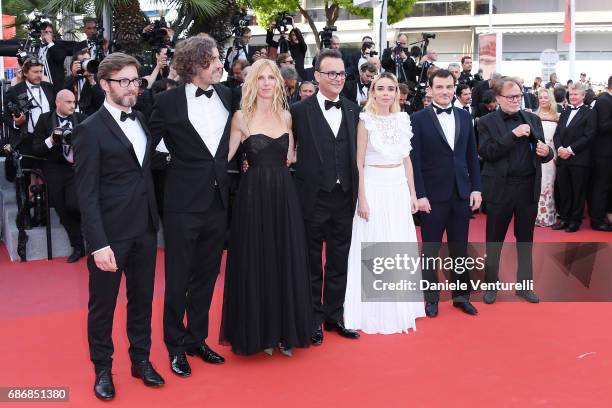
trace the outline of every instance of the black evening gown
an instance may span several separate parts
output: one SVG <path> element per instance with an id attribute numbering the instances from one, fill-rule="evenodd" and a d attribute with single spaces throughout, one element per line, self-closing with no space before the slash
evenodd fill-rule
<path id="1" fill-rule="evenodd" d="M 276 139 L 262 134 L 251 135 L 242 143 L 250 166 L 247 173 L 242 176 L 232 217 L 230 240 L 228 249 L 220 340 L 222 344 L 230 344 L 234 353 L 246 355 L 253 354 L 281 344 L 286 347 L 305 347 L 309 345 L 313 326 L 313 317 L 307 247 L 303 219 L 295 186 L 286 164 L 290 136 L 286 133 Z"/>

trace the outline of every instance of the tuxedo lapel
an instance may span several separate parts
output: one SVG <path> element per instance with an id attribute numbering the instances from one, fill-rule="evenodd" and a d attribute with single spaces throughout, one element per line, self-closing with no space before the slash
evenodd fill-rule
<path id="1" fill-rule="evenodd" d="M 175 88 L 177 93 L 177 102 L 176 106 L 178 110 L 178 114 L 182 119 L 182 121 L 191 133 L 193 137 L 197 138 L 203 149 L 211 156 L 213 156 L 197 131 L 190 121 L 189 119 L 188 112 L 187 99 L 185 89 L 185 85 Z"/>
<path id="2" fill-rule="evenodd" d="M 41 86 L 46 97 L 50 108 L 50 110 L 54 110 L 55 106 L 55 101 L 54 97 L 53 88 L 49 85 L 44 85 L 47 83 L 41 83 Z"/>
<path id="3" fill-rule="evenodd" d="M 141 126 L 145 133 L 147 139 L 146 144 L 145 153 L 142 166 L 144 168 L 148 161 L 151 157 L 152 151 L 152 147 L 151 145 L 152 141 L 152 137 L 147 126 L 146 125 L 146 121 L 143 114 L 141 112 L 137 112 L 137 116 Z"/>
<path id="4" fill-rule="evenodd" d="M 454 141 L 454 145 L 457 146 L 459 142 L 459 138 L 460 138 L 462 133 L 461 130 L 461 126 L 460 115 L 458 111 L 460 109 L 453 107 L 454 112 L 455 130 Z"/>
<path id="5" fill-rule="evenodd" d="M 353 108 L 349 104 L 346 100 L 344 100 L 342 106 L 343 118 L 348 132 L 351 160 L 354 163 L 356 159 L 356 128 L 352 124 L 353 122 L 349 119 L 353 117 L 355 113 Z M 346 99 L 341 96 L 340 100 Z"/>
<path id="6" fill-rule="evenodd" d="M 314 145 L 320 160 L 323 164 L 323 158 L 318 138 L 323 134 L 325 130 L 323 126 L 328 126 L 327 122 L 321 110 L 317 99 L 315 94 L 313 97 L 308 98 L 306 102 L 308 107 L 306 110 L 307 122 L 310 127 L 311 132 L 310 133 L 312 137 Z"/>
<path id="7" fill-rule="evenodd" d="M 573 119 L 572 120 L 567 127 L 568 128 L 569 128 L 576 126 L 585 118 L 587 111 L 591 109 L 585 105 L 583 105 L 577 112 Z"/>
<path id="8" fill-rule="evenodd" d="M 217 93 L 223 104 L 223 105 L 228 112 L 228 119 L 225 125 L 223 134 L 219 144 L 219 146 L 223 145 L 224 143 L 228 143 L 229 135 L 229 129 L 231 125 L 232 119 L 232 95 L 230 89 L 222 85 L 218 84 L 214 84 L 213 87 Z M 216 154 L 227 154 L 225 149 L 219 149 L 218 147 Z"/>
<path id="9" fill-rule="evenodd" d="M 128 150 L 130 154 L 134 160 L 136 165 L 140 168 L 142 167 L 139 162 L 132 144 L 124 133 L 119 126 L 108 110 L 104 106 L 99 111 L 102 117 L 105 124 L 110 130 L 112 135 L 120 141 Z"/>
<path id="10" fill-rule="evenodd" d="M 432 122 L 443 142 L 448 148 L 452 150 L 444 133 L 441 126 L 436 114 L 433 109 L 432 107 L 428 107 L 427 110 L 432 120 Z"/>

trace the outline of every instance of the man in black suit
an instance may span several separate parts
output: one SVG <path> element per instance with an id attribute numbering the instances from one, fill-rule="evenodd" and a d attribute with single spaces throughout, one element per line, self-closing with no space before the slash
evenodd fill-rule
<path id="1" fill-rule="evenodd" d="M 59 92 L 63 87 L 65 74 L 64 61 L 67 55 L 67 51 L 65 48 L 54 43 L 54 32 L 53 27 L 50 23 L 44 22 L 41 25 L 41 37 L 42 46 L 40 47 L 38 57 L 43 61 L 44 67 L 44 73 L 52 85 L 55 92 Z"/>
<path id="2" fill-rule="evenodd" d="M 520 109 L 522 94 L 520 83 L 511 78 L 504 77 L 497 82 L 494 90 L 500 109 L 481 118 L 478 123 L 478 130 L 480 141 L 479 152 L 484 161 L 482 174 L 484 198 L 487 210 L 486 236 L 487 248 L 487 258 L 485 264 L 485 278 L 487 283 L 496 284 L 499 279 L 499 257 L 510 221 L 514 218 L 514 231 L 517 243 L 518 262 L 517 283 L 528 283 L 533 279 L 532 262 L 532 249 L 533 235 L 541 186 L 541 164 L 552 160 L 554 153 L 545 143 L 541 121 L 536 115 Z M 516 295 L 532 303 L 536 303 L 540 300 L 529 286 L 516 291 Z M 485 303 L 490 304 L 496 301 L 496 290 L 486 290 L 484 297 Z"/>
<path id="3" fill-rule="evenodd" d="M 461 59 L 462 70 L 458 80 L 458 84 L 467 84 L 471 88 L 473 88 L 475 81 L 474 76 L 471 72 L 472 68 L 472 57 L 468 56 L 463 56 Z"/>
<path id="4" fill-rule="evenodd" d="M 372 80 L 377 73 L 377 68 L 374 64 L 367 62 L 362 65 L 360 69 L 360 74 L 358 79 L 353 81 L 346 81 L 342 92 L 345 97 L 363 107 L 367 101 L 370 84 Z"/>
<path id="5" fill-rule="evenodd" d="M 243 30 L 242 34 L 235 43 L 236 47 L 233 46 L 228 48 L 224 64 L 224 68 L 231 77 L 232 75 L 232 67 L 235 61 L 240 60 L 244 60 L 249 62 L 250 65 L 254 63 L 253 56 L 256 51 L 256 47 L 249 44 L 252 37 L 251 29 L 246 26 Z"/>
<path id="6" fill-rule="evenodd" d="M 84 114 L 75 113 L 75 97 L 69 90 L 62 90 L 57 94 L 55 102 L 56 109 L 41 115 L 35 128 L 33 140 L 33 151 L 36 156 L 46 158 L 42 163 L 42 168 L 51 204 L 55 208 L 60 220 L 66 231 L 73 250 L 72 254 L 67 259 L 67 263 L 73 263 L 85 255 L 81 230 L 80 213 L 78 207 L 74 182 L 74 156 L 71 141 L 62 139 L 61 132 L 54 132 L 59 128 L 70 131 L 86 118 Z"/>
<path id="7" fill-rule="evenodd" d="M 417 70 L 416 62 L 413 57 L 409 55 L 408 48 L 408 38 L 406 34 L 402 33 L 397 37 L 395 46 L 384 50 L 381 59 L 381 64 L 384 69 L 396 75 L 400 83 L 405 83 L 409 81 L 416 82 Z"/>
<path id="8" fill-rule="evenodd" d="M 93 72 L 83 69 L 82 61 L 90 60 L 90 54 L 86 49 L 77 52 L 71 64 L 70 69 L 71 75 L 67 77 L 63 88 L 72 91 L 76 98 L 78 112 L 90 115 L 96 112 L 102 105 L 105 98 L 104 93 L 97 82 L 96 76 Z"/>
<path id="9" fill-rule="evenodd" d="M 518 82 L 521 88 L 522 95 L 520 103 L 520 109 L 525 110 L 529 112 L 535 112 L 538 108 L 539 105 L 536 96 L 528 91 L 524 86 L 524 80 L 521 78 L 517 78 L 517 82 Z"/>
<path id="10" fill-rule="evenodd" d="M 169 353 L 171 369 L 176 375 L 185 377 L 192 373 L 185 354 L 197 355 L 210 364 L 221 364 L 225 360 L 204 343 L 208 336 L 209 310 L 221 262 L 227 223 L 227 213 L 230 181 L 227 174 L 230 125 L 233 111 L 231 90 L 219 84 L 223 68 L 215 40 L 208 35 L 203 34 L 185 39 L 177 45 L 174 62 L 177 72 L 186 84 L 156 95 L 150 124 L 155 146 L 163 138 L 172 158 L 166 172 L 164 223 L 165 261 L 164 340 Z M 183 323 L 187 314 L 187 326 Z"/>
<path id="11" fill-rule="evenodd" d="M 138 76 L 139 62 L 134 58 L 122 53 L 113 53 L 101 62 L 98 73 L 106 98 L 102 108 L 75 128 L 73 138 L 77 195 L 86 239 L 91 254 L 88 258 L 89 279 L 88 334 L 90 357 L 94 364 L 96 375 L 94 390 L 96 397 L 103 400 L 114 399 L 115 391 L 111 374 L 113 349 L 112 334 L 113 317 L 121 280 L 121 272 L 125 272 L 128 303 L 127 308 L 127 333 L 130 344 L 129 353 L 132 364 L 131 375 L 142 379 L 146 386 L 161 386 L 165 382 L 149 362 L 151 339 L 151 318 L 157 245 L 156 232 L 159 225 L 151 167 L 151 156 L 154 146 L 143 116 L 132 109 L 136 101 L 141 80 Z"/>
<path id="12" fill-rule="evenodd" d="M 315 327 L 311 342 L 319 346 L 323 340 L 322 323 L 327 331 L 337 331 L 341 336 L 353 339 L 359 338 L 358 332 L 344 328 L 343 320 L 343 307 L 346 288 L 348 259 L 358 188 L 358 175 L 356 163 L 356 138 L 359 107 L 341 95 L 346 75 L 341 53 L 337 50 L 325 49 L 319 53 L 315 67 L 315 75 L 320 91 L 314 96 L 291 106 L 293 122 L 293 133 L 296 139 L 298 160 L 295 166 L 295 178 L 297 190 L 301 200 L 307 235 L 311 273 L 313 306 L 315 314 Z M 325 274 L 322 269 L 322 245 L 324 240 L 326 244 Z"/>
<path id="13" fill-rule="evenodd" d="M 347 80 L 354 80 L 358 78 L 359 74 L 359 62 L 362 56 L 361 47 L 366 43 L 373 43 L 372 37 L 367 35 L 362 37 L 362 42 L 358 50 L 351 54 L 343 58 L 345 65 L 345 70 L 347 73 Z M 312 79 L 304 78 L 306 80 L 314 80 L 314 76 Z M 313 66 L 315 62 L 313 59 Z"/>
<path id="14" fill-rule="evenodd" d="M 608 198 L 611 191 L 612 177 L 612 75 L 608 80 L 608 90 L 599 96 L 595 105 L 594 110 L 597 123 L 597 129 L 591 150 L 592 154 L 592 174 L 588 199 L 588 206 L 592 229 L 602 231 L 612 231 L 612 227 L 605 223 L 607 204 Z"/>
<path id="15" fill-rule="evenodd" d="M 419 206 L 423 255 L 429 258 L 437 258 L 445 230 L 449 246 L 449 253 L 452 259 L 466 258 L 470 213 L 479 208 L 481 202 L 480 173 L 472 120 L 469 113 L 452 105 L 452 100 L 455 88 L 455 77 L 447 70 L 442 69 L 435 72 L 428 80 L 433 96 L 433 102 L 431 106 L 415 113 L 411 118 L 413 132 L 411 158 L 413 166 L 416 193 Z M 457 286 L 453 293 L 453 305 L 469 315 L 477 315 L 477 309 L 469 302 L 469 271 L 457 272 L 453 269 L 451 273 L 451 280 Z M 435 288 L 424 290 L 426 304 L 425 311 L 427 316 L 434 317 L 438 315 L 439 290 Z M 423 268 L 423 279 L 431 284 L 438 284 L 438 271 L 429 265 Z"/>
<path id="16" fill-rule="evenodd" d="M 497 73 L 492 73 L 489 80 L 481 81 L 476 83 L 472 90 L 472 106 L 479 107 L 483 101 L 485 93 L 490 90 L 493 90 L 496 81 L 500 79 L 501 75 Z"/>
<path id="17" fill-rule="evenodd" d="M 560 115 L 559 122 L 554 135 L 554 143 L 558 153 L 556 179 L 560 198 L 559 207 L 559 214 L 560 220 L 551 228 L 555 230 L 565 229 L 566 232 L 576 232 L 580 227 L 582 221 L 591 163 L 591 148 L 597 128 L 597 119 L 590 107 L 584 104 L 585 90 L 580 83 L 569 86 L 569 104 Z"/>

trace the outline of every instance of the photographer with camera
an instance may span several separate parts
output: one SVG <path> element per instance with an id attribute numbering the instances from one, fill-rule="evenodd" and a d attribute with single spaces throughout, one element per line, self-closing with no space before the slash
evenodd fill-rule
<path id="1" fill-rule="evenodd" d="M 471 88 L 473 88 L 476 82 L 474 77 L 471 72 L 472 68 L 472 58 L 469 56 L 463 56 L 461 59 L 462 72 L 461 73 L 458 80 L 458 84 L 467 84 Z"/>
<path id="2" fill-rule="evenodd" d="M 83 20 L 83 31 L 87 37 L 85 41 L 77 44 L 77 50 L 79 50 L 87 48 L 91 57 L 100 61 L 109 54 L 109 45 L 108 40 L 103 37 L 104 28 L 98 27 L 97 19 L 90 17 L 85 17 Z"/>
<path id="3" fill-rule="evenodd" d="M 40 25 L 40 33 L 41 46 L 38 52 L 38 57 L 43 63 L 45 75 L 53 86 L 55 92 L 57 92 L 63 88 L 65 75 L 64 62 L 67 55 L 67 52 L 65 48 L 55 45 L 54 40 L 54 29 L 50 22 L 42 22 Z"/>
<path id="4" fill-rule="evenodd" d="M 73 93 L 69 90 L 64 89 L 59 92 L 55 100 L 56 109 L 41 115 L 35 129 L 33 139 L 33 151 L 36 156 L 46 158 L 42 163 L 42 168 L 47 187 L 50 206 L 54 207 L 67 234 L 73 250 L 67 261 L 69 263 L 75 262 L 85 255 L 81 231 L 80 216 L 76 196 L 74 181 L 74 157 L 72 147 L 72 129 L 87 117 L 80 113 L 75 113 L 76 99 Z"/>
<path id="5" fill-rule="evenodd" d="M 362 65 L 366 63 L 372 58 L 378 55 L 378 52 L 375 51 L 375 44 L 372 42 L 364 42 L 362 45 L 361 50 L 361 54 L 357 67 L 358 72 L 359 72 Z"/>
<path id="6" fill-rule="evenodd" d="M 384 69 L 395 74 L 401 84 L 409 81 L 416 82 L 417 66 L 415 59 L 410 54 L 410 50 L 407 48 L 409 44 L 407 35 L 402 33 L 396 37 L 396 46 L 387 48 L 383 51 L 381 63 Z"/>
<path id="7" fill-rule="evenodd" d="M 64 89 L 69 90 L 75 95 L 76 101 L 76 111 L 89 115 L 98 110 L 102 105 L 104 101 L 104 94 L 97 81 L 96 74 L 98 65 L 97 61 L 91 59 L 88 49 L 84 49 L 77 52 L 71 64 L 70 69 L 71 75 L 65 80 Z"/>
<path id="8" fill-rule="evenodd" d="M 224 69 L 233 77 L 233 74 L 231 70 L 234 63 L 238 60 L 248 61 L 251 65 L 254 61 L 253 56 L 256 51 L 255 47 L 250 45 L 249 43 L 252 37 L 250 28 L 245 27 L 240 29 L 240 36 L 236 37 L 233 46 L 228 48 L 224 65 Z"/>
<path id="9" fill-rule="evenodd" d="M 295 67 L 301 79 L 305 77 L 304 62 L 307 49 L 307 45 L 300 30 L 294 27 L 289 32 L 289 39 L 285 39 L 285 33 L 287 30 L 287 25 L 293 25 L 293 18 L 285 13 L 282 13 L 267 31 L 266 42 L 269 46 L 277 49 L 277 54 L 289 52 L 295 61 Z M 273 38 L 275 29 L 280 33 L 280 37 L 277 42 Z"/>

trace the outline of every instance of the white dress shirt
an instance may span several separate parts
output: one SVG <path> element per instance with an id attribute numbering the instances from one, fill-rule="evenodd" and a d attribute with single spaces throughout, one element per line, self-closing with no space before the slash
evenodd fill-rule
<path id="1" fill-rule="evenodd" d="M 41 47 L 40 46 L 38 58 L 43 62 L 44 69 L 44 73 L 47 77 L 49 82 L 53 84 L 50 71 L 47 58 L 46 56 L 49 49 L 54 46 L 54 42 L 52 42 L 48 44 Z"/>
<path id="2" fill-rule="evenodd" d="M 28 132 L 33 133 L 36 125 L 41 114 L 45 113 L 50 111 L 50 106 L 45 93 L 43 90 L 41 85 L 34 85 L 26 80 L 28 98 L 33 99 L 33 103 L 35 107 L 30 111 L 28 122 Z"/>
<path id="3" fill-rule="evenodd" d="M 229 114 L 215 90 L 210 98 L 205 95 L 195 96 L 198 87 L 190 82 L 185 87 L 189 120 L 201 138 L 212 155 L 215 156 L 229 116 Z M 211 85 L 207 89 L 214 89 Z"/>
<path id="4" fill-rule="evenodd" d="M 443 131 L 447 141 L 450 147 L 454 150 L 455 134 L 455 122 L 454 113 L 452 109 L 450 114 L 443 112 L 436 115 Z M 451 107 L 453 105 L 449 105 L 441 108 L 444 109 Z M 434 113 L 437 105 L 433 104 Z"/>
<path id="5" fill-rule="evenodd" d="M 325 109 L 325 100 L 329 100 L 319 91 L 316 95 L 319 105 L 327 122 L 335 137 L 337 137 L 341 125 L 342 119 L 342 110 L 335 107 L 333 107 L 328 110 Z M 339 99 L 339 95 L 337 98 L 331 102 L 337 102 Z"/>
<path id="6" fill-rule="evenodd" d="M 578 112 L 579 108 L 584 104 L 582 102 L 581 104 L 573 108 L 570 114 L 566 123 L 566 127 L 569 126 L 570 122 L 571 122 Z"/>
<path id="7" fill-rule="evenodd" d="M 62 144 L 61 147 L 64 158 L 70 163 L 74 163 L 74 159 L 72 147 L 70 145 L 66 145 Z M 67 124 L 69 129 L 73 129 L 71 118 L 67 117 L 61 117 L 56 111 L 55 115 L 58 120 L 58 126 L 63 127 Z M 46 145 L 50 150 L 53 146 L 53 136 L 49 136 L 49 137 L 44 140 Z"/>
<path id="8" fill-rule="evenodd" d="M 147 138 L 145 132 L 137 119 L 132 120 L 128 118 L 124 121 L 120 120 L 121 113 L 122 111 L 112 106 L 105 99 L 104 106 L 109 112 L 133 146 L 137 158 L 141 166 L 142 166 L 146 150 Z"/>

